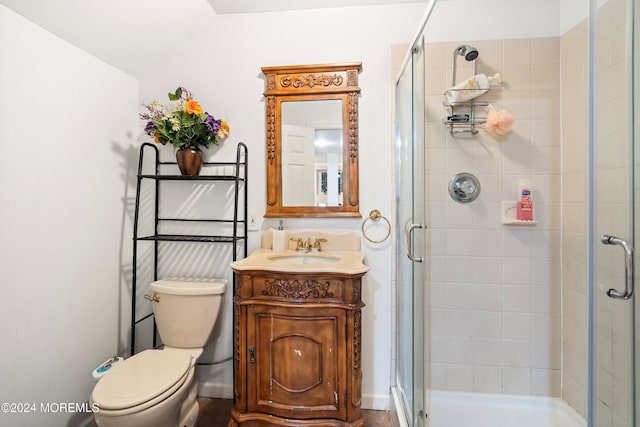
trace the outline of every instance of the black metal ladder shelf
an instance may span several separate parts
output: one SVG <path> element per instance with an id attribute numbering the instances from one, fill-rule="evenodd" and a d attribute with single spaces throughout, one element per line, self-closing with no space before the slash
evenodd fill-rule
<path id="1" fill-rule="evenodd" d="M 244 241 L 243 247 L 244 257 L 247 256 L 247 235 L 248 229 L 247 206 L 248 153 L 246 144 L 240 142 L 237 146 L 235 162 L 204 162 L 203 167 L 218 167 L 233 166 L 233 174 L 213 175 L 185 176 L 177 174 L 166 174 L 160 172 L 168 167 L 177 170 L 177 162 L 163 162 L 159 160 L 159 151 L 156 145 L 149 143 L 143 143 L 140 148 L 139 156 L 133 230 L 132 293 L 131 302 L 131 325 L 130 333 L 131 355 L 136 354 L 136 328 L 143 321 L 153 316 L 153 312 L 137 320 L 138 243 L 142 241 L 153 241 L 153 281 L 158 280 L 158 254 L 160 242 L 179 242 L 221 244 L 232 244 L 232 261 L 237 260 L 238 252 L 238 243 Z M 193 182 L 228 181 L 234 185 L 233 219 L 221 218 L 193 219 L 187 218 L 167 218 L 159 217 L 160 181 L 182 181 Z M 193 235 L 163 234 L 158 231 L 162 222 L 186 222 L 217 223 L 231 225 L 232 231 L 227 234 L 213 235 Z M 156 181 L 154 192 L 154 217 L 153 234 L 140 236 L 138 231 L 140 208 L 140 198 L 142 183 L 146 180 Z M 146 151 L 151 151 L 155 168 L 152 174 L 143 172 L 145 165 L 145 155 Z M 154 320 L 153 335 L 153 347 L 157 345 L 157 332 Z"/>

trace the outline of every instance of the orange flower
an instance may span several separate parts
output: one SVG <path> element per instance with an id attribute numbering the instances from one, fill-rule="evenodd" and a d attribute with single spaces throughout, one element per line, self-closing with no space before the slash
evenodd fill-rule
<path id="1" fill-rule="evenodd" d="M 185 106 L 185 111 L 192 114 L 199 115 L 203 113 L 203 110 L 200 104 L 196 101 L 192 99 L 188 99 Z"/>
<path id="2" fill-rule="evenodd" d="M 222 138 L 224 138 L 229 135 L 230 131 L 229 125 L 225 120 L 221 120 L 220 127 L 218 133 L 218 135 Z"/>
<path id="3" fill-rule="evenodd" d="M 157 132 L 154 137 L 154 142 L 157 143 L 161 143 L 160 136 L 159 132 L 158 134 Z"/>

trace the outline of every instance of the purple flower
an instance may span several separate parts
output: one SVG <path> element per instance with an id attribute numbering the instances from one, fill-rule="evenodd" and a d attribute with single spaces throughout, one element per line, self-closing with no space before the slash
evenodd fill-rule
<path id="1" fill-rule="evenodd" d="M 207 130 L 215 135 L 218 131 L 220 128 L 221 120 L 217 120 L 211 115 L 207 113 L 206 112 L 207 116 L 205 123 Z"/>
<path id="2" fill-rule="evenodd" d="M 150 134 L 155 133 L 156 129 L 157 131 L 157 126 L 155 122 L 151 121 L 148 121 L 144 129 L 145 133 Z"/>

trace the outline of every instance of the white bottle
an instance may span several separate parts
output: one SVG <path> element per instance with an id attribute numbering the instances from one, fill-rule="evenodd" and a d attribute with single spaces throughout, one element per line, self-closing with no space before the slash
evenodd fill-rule
<path id="1" fill-rule="evenodd" d="M 280 219 L 278 228 L 275 230 L 273 230 L 272 239 L 272 250 L 275 252 L 279 252 L 283 251 L 287 249 L 287 232 L 283 228 L 283 223 Z"/>
<path id="2" fill-rule="evenodd" d="M 489 91 L 490 86 L 499 84 L 502 81 L 500 73 L 497 73 L 492 76 L 487 76 L 484 74 L 479 74 L 472 77 L 447 90 L 446 95 L 449 102 L 450 103 L 467 101 L 477 97 Z"/>

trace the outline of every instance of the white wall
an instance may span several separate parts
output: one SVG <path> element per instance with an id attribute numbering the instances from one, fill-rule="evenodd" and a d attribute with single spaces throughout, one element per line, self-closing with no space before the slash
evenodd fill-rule
<path id="1" fill-rule="evenodd" d="M 86 402 L 94 383 L 90 372 L 118 348 L 118 302 L 120 298 L 121 259 L 129 259 L 130 231 L 126 229 L 127 215 L 122 205 L 127 190 L 125 165 L 137 124 L 137 81 L 45 31 L 0 5 L 0 88 L 0 183 L 0 264 L 3 268 L 0 283 L 0 334 L 3 338 L 0 354 L 0 402 L 32 403 Z M 86 414 L 40 412 L 38 405 L 36 414 L 0 414 L 0 424 L 16 426 L 61 425 L 76 425 Z"/>
<path id="2" fill-rule="evenodd" d="M 432 42 L 466 40 L 490 40 L 508 38 L 551 37 L 559 35 L 560 21 L 560 4 L 569 0 L 544 0 L 532 2 L 527 0 L 486 0 L 479 2 L 472 0 L 439 0 L 426 27 L 425 34 L 428 40 Z"/>
<path id="3" fill-rule="evenodd" d="M 366 216 L 373 209 L 378 209 L 389 218 L 391 214 L 391 164 L 387 149 L 391 132 L 392 79 L 391 68 L 391 45 L 409 42 L 414 34 L 424 10 L 425 4 L 312 10 L 293 12 L 216 16 L 207 29 L 175 50 L 141 80 L 140 95 L 141 102 L 166 99 L 166 93 L 181 85 L 187 87 L 209 112 L 230 121 L 231 136 L 221 147 L 208 150 L 208 154 L 218 159 L 232 159 L 237 141 L 247 142 L 251 166 L 249 182 L 249 213 L 262 217 L 265 211 L 265 128 L 264 81 L 261 71 L 262 66 L 363 61 L 363 68 L 359 80 L 362 93 L 359 101 L 361 213 Z M 363 407 L 384 408 L 389 404 L 391 341 L 391 239 L 380 245 L 369 245 L 362 239 L 370 271 L 363 282 L 363 299 L 366 304 L 363 314 Z M 202 369 L 203 393 L 212 395 L 230 393 L 231 362 L 209 370 Z M 361 219 L 284 219 L 285 228 L 360 229 Z M 216 359 L 231 355 L 231 328 L 230 291 L 225 300 L 226 312 L 221 321 L 221 336 L 214 342 Z M 260 233 L 251 233 L 249 245 L 251 250 L 258 246 Z M 173 156 L 172 147 L 162 147 L 163 154 L 169 158 Z M 262 230 L 276 224 L 276 220 L 264 220 Z"/>

